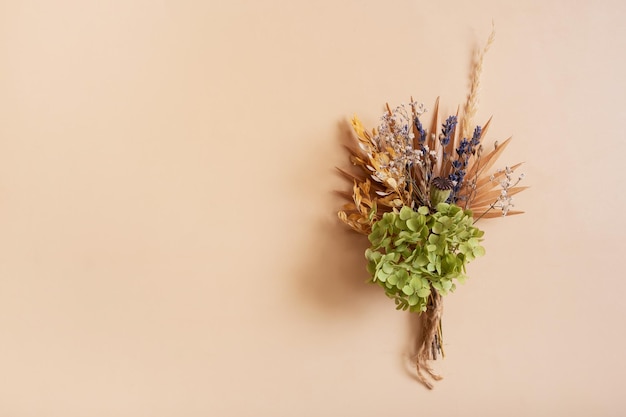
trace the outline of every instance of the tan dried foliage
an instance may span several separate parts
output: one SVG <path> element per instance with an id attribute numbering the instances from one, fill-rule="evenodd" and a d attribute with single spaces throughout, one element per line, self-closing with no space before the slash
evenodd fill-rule
<path id="1" fill-rule="evenodd" d="M 353 183 L 352 194 L 341 193 L 351 200 L 338 214 L 340 219 L 357 232 L 365 234 L 370 234 L 373 223 L 380 219 L 384 213 L 406 206 L 413 207 L 420 201 L 429 201 L 429 185 L 425 169 L 400 167 L 396 172 L 386 168 L 391 160 L 396 156 L 392 147 L 387 145 L 384 138 L 374 139 L 377 135 L 375 128 L 370 134 L 364 127 L 356 116 L 350 121 L 354 132 L 354 144 L 348 147 L 351 162 L 357 169 L 357 174 L 338 169 L 341 173 Z M 457 108 L 456 117 L 461 119 L 452 134 L 448 145 L 443 146 L 438 138 L 439 122 L 439 97 L 435 102 L 425 144 L 439 157 L 435 165 L 427 167 L 431 178 L 446 177 L 453 172 L 452 159 L 444 160 L 440 155 L 453 155 L 462 138 L 471 138 L 473 134 L 473 120 L 478 108 L 480 84 L 484 57 L 494 41 L 496 32 L 493 28 L 485 46 L 477 55 L 472 72 L 470 90 L 462 112 Z M 493 150 L 483 155 L 482 145 L 468 162 L 465 179 L 457 195 L 459 204 L 472 211 L 477 218 L 501 217 L 502 213 L 493 207 L 501 192 L 498 188 L 504 172 L 490 172 L 493 166 L 510 142 L 510 137 L 500 144 L 495 144 Z M 483 125 L 480 138 L 483 143 L 491 122 L 491 118 Z M 508 190 L 509 195 L 517 194 L 528 187 L 513 187 Z M 414 141 L 413 146 L 417 149 L 418 130 L 413 124 Z M 522 211 L 508 211 L 508 215 L 522 214 Z M 510 167 L 511 172 L 515 171 L 522 163 Z M 414 117 L 417 117 L 416 108 L 412 107 Z M 387 112 L 391 115 L 392 111 L 387 104 Z"/>

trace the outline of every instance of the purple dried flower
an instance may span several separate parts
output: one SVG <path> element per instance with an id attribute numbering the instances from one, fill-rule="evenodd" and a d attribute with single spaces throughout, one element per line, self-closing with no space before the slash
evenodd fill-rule
<path id="1" fill-rule="evenodd" d="M 449 116 L 442 126 L 442 132 L 441 130 L 440 140 L 441 144 L 445 146 L 449 144 L 452 133 L 457 123 L 457 116 Z"/>
<path id="2" fill-rule="evenodd" d="M 414 123 L 415 127 L 418 132 L 419 136 L 418 137 L 418 141 L 421 145 L 425 142 L 426 136 L 426 131 L 424 130 L 422 125 L 417 115 L 414 119 Z"/>

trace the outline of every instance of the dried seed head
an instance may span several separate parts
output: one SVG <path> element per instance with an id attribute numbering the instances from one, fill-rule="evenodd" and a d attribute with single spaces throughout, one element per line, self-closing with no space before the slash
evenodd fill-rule
<path id="1" fill-rule="evenodd" d="M 454 185 L 452 181 L 450 179 L 441 177 L 437 177 L 433 179 L 432 178 L 431 185 L 435 187 L 439 190 L 450 190 L 452 189 Z"/>
<path id="2" fill-rule="evenodd" d="M 450 179 L 439 177 L 437 177 L 431 180 L 430 194 L 431 206 L 436 207 L 440 203 L 445 202 L 449 197 L 454 186 L 454 183 Z"/>

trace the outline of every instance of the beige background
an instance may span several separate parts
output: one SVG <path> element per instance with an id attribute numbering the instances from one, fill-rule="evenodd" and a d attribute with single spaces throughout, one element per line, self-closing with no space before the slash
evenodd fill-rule
<path id="1" fill-rule="evenodd" d="M 0 416 L 526 416 L 617 416 L 626 414 L 624 304 L 624 154 L 626 7 L 623 1 L 339 1 L 30 1 L 4 0 L 0 8 Z M 347 134 L 346 118 L 357 112 L 368 126 L 375 124 L 386 101 L 398 105 L 412 95 L 430 107 L 439 94 L 444 112 L 454 112 L 466 94 L 471 52 L 488 37 L 492 18 L 496 21 L 497 41 L 486 60 L 479 122 L 494 116 L 489 140 L 516 137 L 501 161 L 524 161 L 529 189 L 516 200 L 526 215 L 484 222 L 488 255 L 470 266 L 471 281 L 445 300 L 446 359 L 434 365 L 446 377 L 431 393 L 416 383 L 402 365 L 414 323 L 375 287 L 364 284 L 363 237 L 346 232 L 335 218 L 340 201 L 331 191 L 350 187 L 333 170 L 348 163 L 341 145 Z"/>

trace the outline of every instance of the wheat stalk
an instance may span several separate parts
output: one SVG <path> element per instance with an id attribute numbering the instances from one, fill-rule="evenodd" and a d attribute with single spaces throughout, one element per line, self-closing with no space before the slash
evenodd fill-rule
<path id="1" fill-rule="evenodd" d="M 479 102 L 480 80 L 483 69 L 483 65 L 484 57 L 495 40 L 495 26 L 492 21 L 492 30 L 486 44 L 476 58 L 472 72 L 470 90 L 464 108 L 463 116 L 461 121 L 462 131 L 462 137 L 469 138 L 471 137 L 472 133 L 473 120 L 477 111 Z"/>

